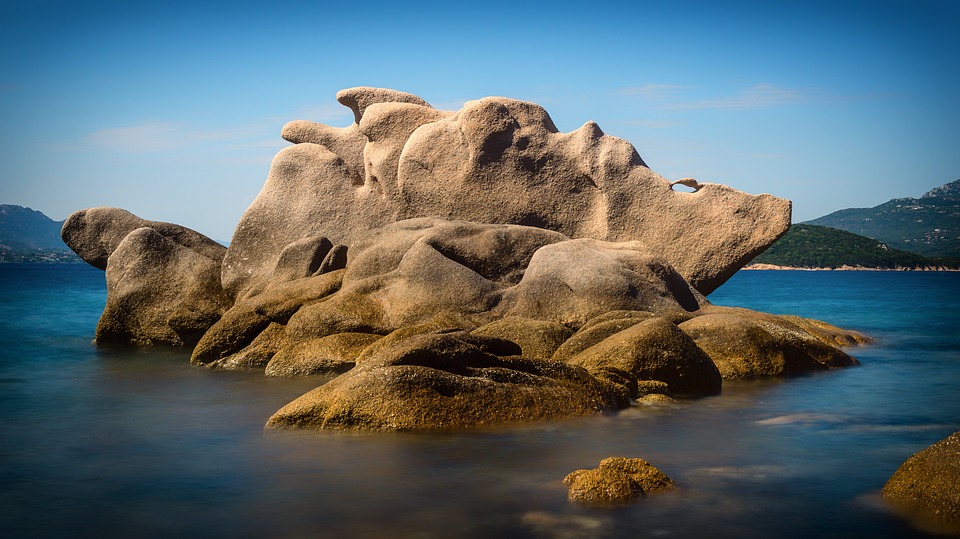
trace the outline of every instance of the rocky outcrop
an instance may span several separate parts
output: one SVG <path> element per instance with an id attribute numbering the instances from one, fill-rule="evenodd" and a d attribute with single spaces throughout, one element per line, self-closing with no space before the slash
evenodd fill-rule
<path id="1" fill-rule="evenodd" d="M 896 471 L 883 487 L 882 496 L 919 526 L 932 532 L 960 535 L 960 431 L 909 457 Z"/>
<path id="2" fill-rule="evenodd" d="M 343 129 L 298 120 L 284 127 L 283 136 L 296 144 L 281 151 L 274 160 L 264 188 L 240 220 L 223 267 L 223 284 L 233 297 L 244 297 L 263 289 L 272 278 L 281 252 L 304 238 L 321 236 L 348 246 L 389 223 L 409 218 L 433 217 L 481 223 L 520 224 L 556 231 L 570 238 L 639 242 L 647 252 L 658 252 L 696 289 L 706 295 L 785 232 L 790 222 L 790 202 L 767 195 L 752 196 L 718 184 L 702 183 L 695 192 L 674 191 L 671 182 L 651 171 L 627 141 L 606 135 L 591 121 L 572 133 L 559 133 L 546 111 L 538 105 L 495 96 L 468 102 L 458 112 L 438 111 L 412 94 L 360 86 L 338 93 L 339 101 L 353 110 L 357 122 Z"/>
<path id="3" fill-rule="evenodd" d="M 571 501 L 589 504 L 606 504 L 630 502 L 651 494 L 672 490 L 676 488 L 674 481 L 658 469 L 643 459 L 637 458 L 610 457 L 602 460 L 597 468 L 586 470 L 577 470 L 565 476 L 563 483 L 569 487 L 568 497 Z"/>
<path id="4" fill-rule="evenodd" d="M 776 376 L 857 363 L 838 347 L 863 342 L 863 337 L 822 322 L 712 306 L 705 296 L 787 230 L 791 203 L 768 195 L 755 196 L 689 178 L 672 182 L 652 172 L 627 141 L 606 135 L 592 121 L 570 133 L 559 133 L 543 107 L 497 96 L 468 102 L 457 112 L 436 110 L 417 96 L 393 90 L 359 87 L 338 92 L 338 100 L 354 112 L 354 124 L 340 128 L 302 121 L 287 123 L 281 135 L 294 144 L 276 155 L 263 189 L 241 218 L 228 249 L 179 225 L 148 221 L 116 208 L 95 208 L 74 213 L 65 223 L 61 237 L 86 261 L 107 271 L 108 303 L 97 329 L 97 343 L 193 347 L 191 363 L 212 369 L 260 371 L 269 376 L 316 376 L 332 380 L 289 404 L 270 419 L 269 427 L 399 430 L 459 428 L 609 412 L 639 403 L 670 403 L 675 398 L 718 394 L 724 378 Z"/>
<path id="5" fill-rule="evenodd" d="M 175 224 L 144 220 L 124 210 L 114 208 L 100 207 L 75 212 L 64 223 L 61 233 L 64 242 L 88 263 L 106 271 L 107 302 L 96 331 L 96 342 L 100 344 L 134 345 L 144 347 L 159 345 L 193 346 L 232 304 L 220 285 L 221 262 L 227 252 L 225 247 L 194 231 Z"/>
<path id="6" fill-rule="evenodd" d="M 193 353 L 193 363 L 221 365 L 223 359 L 242 351 L 271 322 L 283 325 L 286 345 L 301 349 L 308 340 L 319 344 L 320 339 L 339 334 L 356 333 L 383 335 L 404 327 L 436 322 L 484 336 L 504 338 L 521 345 L 522 353 L 529 358 L 548 359 L 581 324 L 611 311 L 646 309 L 649 315 L 685 318 L 707 301 L 669 267 L 627 243 L 617 244 L 592 240 L 569 240 L 558 233 L 519 225 L 489 225 L 421 218 L 394 223 L 372 233 L 366 240 L 351 246 L 349 266 L 342 270 L 283 283 L 237 303 L 208 332 Z"/>

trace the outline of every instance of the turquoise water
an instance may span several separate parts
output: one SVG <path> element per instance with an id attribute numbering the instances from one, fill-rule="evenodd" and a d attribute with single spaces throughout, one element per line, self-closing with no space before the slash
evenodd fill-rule
<path id="1" fill-rule="evenodd" d="M 318 383 L 310 380 L 274 380 L 250 373 L 216 373 L 190 367 L 185 353 L 102 350 L 90 344 L 105 297 L 103 273 L 90 267 L 0 265 L 0 336 L 5 346 L 0 366 L 0 521 L 3 537 L 203 537 L 207 538 L 396 537 L 880 537 L 924 537 L 884 509 L 876 493 L 907 456 L 960 429 L 960 316 L 960 273 L 742 271 L 709 298 L 715 303 L 818 318 L 876 336 L 877 344 L 851 350 L 863 366 L 786 380 L 726 383 L 720 396 L 663 406 L 635 407 L 611 416 L 483 431 L 437 434 L 266 433 L 261 426 L 273 411 Z M 642 456 L 678 481 L 683 491 L 619 508 L 590 508 L 569 504 L 561 479 L 573 469 L 593 467 L 606 456 Z"/>

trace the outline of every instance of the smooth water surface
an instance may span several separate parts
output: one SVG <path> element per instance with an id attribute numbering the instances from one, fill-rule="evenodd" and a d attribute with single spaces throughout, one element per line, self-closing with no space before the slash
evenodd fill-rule
<path id="1" fill-rule="evenodd" d="M 722 395 L 664 406 L 637 406 L 615 415 L 492 430 L 434 434 L 263 433 L 262 426 L 271 412 L 320 383 L 316 380 L 264 378 L 261 374 L 212 372 L 189 366 L 187 353 L 102 350 L 90 344 L 105 298 L 103 272 L 86 266 L 0 265 L 0 335 L 5 346 L 0 369 L 0 520 L 3 537 L 193 537 L 216 538 L 387 537 L 857 537 L 884 538 L 925 536 L 885 510 L 877 495 L 884 482 L 908 456 L 960 429 L 960 319 L 960 273 L 742 271 L 709 298 L 715 303 L 818 318 L 875 336 L 878 343 L 850 350 L 862 366 L 785 380 L 726 383 Z M 561 479 L 573 469 L 594 467 L 607 456 L 644 457 L 676 480 L 683 491 L 618 508 L 589 508 L 569 503 Z"/>

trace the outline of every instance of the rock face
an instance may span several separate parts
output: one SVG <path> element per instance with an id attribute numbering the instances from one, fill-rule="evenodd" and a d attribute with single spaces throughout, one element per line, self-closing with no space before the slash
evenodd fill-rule
<path id="1" fill-rule="evenodd" d="M 838 347 L 863 342 L 864 337 L 821 322 L 712 306 L 705 296 L 785 232 L 790 220 L 790 202 L 767 195 L 756 196 L 687 178 L 672 183 L 652 172 L 627 141 L 605 135 L 592 121 L 572 133 L 560 133 L 541 106 L 495 96 L 469 102 L 458 112 L 438 111 L 417 96 L 393 90 L 360 87 L 339 92 L 337 100 L 354 111 L 355 123 L 342 129 L 299 120 L 285 125 L 282 136 L 295 144 L 277 153 L 262 191 L 242 217 L 228 249 L 183 226 L 145 220 L 113 207 L 75 212 L 63 225 L 62 239 L 88 262 L 107 271 L 108 301 L 95 336 L 99 344 L 192 346 L 191 363 L 215 370 L 258 370 L 269 376 L 320 376 L 333 379 L 281 409 L 268 421 L 268 427 L 396 430 L 445 429 L 603 413 L 641 402 L 670 403 L 675 398 L 718 394 L 724 378 L 772 376 L 857 364 Z M 596 474 L 618 476 L 631 493 L 640 484 L 634 473 L 611 464 Z M 694 188 L 694 192 L 673 191 L 674 183 Z"/>
<path id="2" fill-rule="evenodd" d="M 296 144 L 281 151 L 274 160 L 264 188 L 240 220 L 223 267 L 223 285 L 234 298 L 259 292 L 273 277 L 281 253 L 292 243 L 321 235 L 336 244 L 350 245 L 374 230 L 396 221 L 416 217 L 430 217 L 484 223 L 529 225 L 555 231 L 571 238 L 590 238 L 614 242 L 637 241 L 649 252 L 663 252 L 667 262 L 701 293 L 708 294 L 786 231 L 790 222 L 790 202 L 767 195 L 752 196 L 718 184 L 699 184 L 696 192 L 673 191 L 671 182 L 651 171 L 627 141 L 606 135 L 591 121 L 572 133 L 560 133 L 544 109 L 534 104 L 495 96 L 468 102 L 457 112 L 438 111 L 416 96 L 396 91 L 363 87 L 340 91 L 338 101 L 352 109 L 357 122 L 343 129 L 301 121 L 286 125 L 282 136 Z"/>
<path id="3" fill-rule="evenodd" d="M 899 467 L 882 489 L 882 495 L 924 528 L 939 533 L 960 534 L 960 431 L 911 456 Z"/>
<path id="4" fill-rule="evenodd" d="M 676 488 L 672 479 L 643 459 L 637 458 L 610 457 L 601 461 L 598 468 L 587 470 L 577 470 L 567 475 L 562 482 L 569 487 L 568 497 L 571 501 L 589 504 L 608 504 L 630 502 L 650 494 L 668 491 Z"/>

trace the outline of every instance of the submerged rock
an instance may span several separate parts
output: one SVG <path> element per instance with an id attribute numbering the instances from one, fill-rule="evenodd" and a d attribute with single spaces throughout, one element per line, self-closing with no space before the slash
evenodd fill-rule
<path id="1" fill-rule="evenodd" d="M 568 497 L 571 501 L 590 504 L 605 504 L 629 502 L 656 493 L 676 489 L 674 481 L 658 469 L 642 458 L 609 457 L 601 461 L 598 468 L 586 470 L 577 470 L 567 475 L 562 482 L 569 487 Z"/>
<path id="2" fill-rule="evenodd" d="M 882 496 L 915 522 L 918 526 L 933 532 L 960 535 L 960 431 L 909 457 L 896 471 L 883 487 Z"/>

